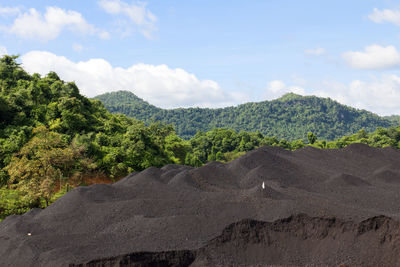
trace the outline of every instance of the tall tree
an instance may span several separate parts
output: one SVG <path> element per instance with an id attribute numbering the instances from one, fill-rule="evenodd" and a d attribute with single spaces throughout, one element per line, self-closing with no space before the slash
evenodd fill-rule
<path id="1" fill-rule="evenodd" d="M 310 144 L 314 144 L 315 143 L 317 139 L 316 135 L 312 132 L 308 132 L 307 137 L 308 140 Z"/>
<path id="2" fill-rule="evenodd" d="M 24 192 L 33 199 L 38 199 L 42 198 L 48 203 L 56 189 L 57 184 L 61 187 L 64 180 L 73 175 L 76 170 L 74 167 L 76 161 L 83 156 L 83 150 L 70 145 L 66 142 L 61 134 L 49 131 L 46 127 L 40 126 L 33 130 L 34 137 L 20 150 L 20 152 L 13 156 L 10 163 L 5 169 L 8 173 L 10 178 L 9 182 L 10 186 Z"/>

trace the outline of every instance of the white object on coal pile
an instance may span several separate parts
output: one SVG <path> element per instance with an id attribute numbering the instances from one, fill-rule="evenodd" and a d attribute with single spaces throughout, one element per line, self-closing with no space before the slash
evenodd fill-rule
<path id="1" fill-rule="evenodd" d="M 28 237 L 29 236 L 33 235 L 31 233 L 27 233 Z"/>
<path id="2" fill-rule="evenodd" d="M 262 185 L 262 189 L 265 189 L 265 182 L 263 182 Z"/>

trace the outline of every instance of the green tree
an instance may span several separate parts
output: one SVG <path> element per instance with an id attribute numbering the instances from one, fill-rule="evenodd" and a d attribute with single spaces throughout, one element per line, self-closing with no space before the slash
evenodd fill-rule
<path id="1" fill-rule="evenodd" d="M 314 144 L 316 142 L 317 138 L 315 134 L 311 132 L 308 132 L 307 137 L 309 144 Z"/>
<path id="2" fill-rule="evenodd" d="M 180 138 L 175 134 L 169 134 L 165 139 L 165 145 L 164 147 L 167 154 L 172 158 L 175 163 L 180 164 L 184 164 L 185 162 L 186 156 L 190 149 L 189 141 L 185 141 Z"/>
<path id="3" fill-rule="evenodd" d="M 66 142 L 61 134 L 49 131 L 46 127 L 41 126 L 33 130 L 34 137 L 20 150 L 20 152 L 13 156 L 10 163 L 5 169 L 8 173 L 10 177 L 9 184 L 19 190 L 25 193 L 33 199 L 38 199 L 42 198 L 48 203 L 56 189 L 57 183 L 60 187 L 66 178 L 70 177 L 77 171 L 75 167 L 76 161 L 82 158 L 83 151 L 70 145 Z"/>

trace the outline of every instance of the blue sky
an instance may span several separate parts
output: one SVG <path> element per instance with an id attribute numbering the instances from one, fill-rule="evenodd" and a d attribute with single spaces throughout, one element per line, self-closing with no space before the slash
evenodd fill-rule
<path id="1" fill-rule="evenodd" d="M 351 106 L 367 109 L 382 115 L 400 114 L 400 1 L 374 1 L 370 0 L 336 1 L 302 1 L 290 0 L 272 1 L 215 1 L 204 0 L 190 1 L 150 0 L 146 1 L 116 0 L 82 1 L 34 1 L 0 0 L 0 52 L 21 55 L 19 60 L 28 71 L 45 74 L 52 70 L 56 71 L 64 80 L 77 82 L 83 94 L 91 97 L 104 92 L 119 90 L 129 90 L 153 104 L 166 108 L 195 106 L 216 107 L 235 105 L 249 101 L 259 101 L 274 99 L 288 92 L 329 97 Z"/>

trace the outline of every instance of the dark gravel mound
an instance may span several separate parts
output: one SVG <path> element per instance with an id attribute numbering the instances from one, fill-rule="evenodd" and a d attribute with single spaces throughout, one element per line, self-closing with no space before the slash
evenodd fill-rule
<path id="1" fill-rule="evenodd" d="M 33 210 L 21 216 L 12 216 L 0 223 L 0 266 L 64 266 L 86 263 L 90 266 L 119 266 L 120 262 L 125 262 L 123 266 L 186 266 L 192 261 L 193 266 L 267 265 L 336 266 L 341 263 L 360 266 L 399 266 L 400 262 L 394 256 L 399 243 L 397 222 L 400 218 L 400 167 L 400 151 L 393 149 L 378 149 L 355 143 L 342 150 L 322 150 L 307 148 L 292 152 L 274 147 L 266 147 L 250 152 L 229 164 L 211 163 L 199 168 L 171 165 L 160 168 L 151 168 L 139 173 L 132 174 L 112 185 L 98 185 L 74 189 L 44 210 Z M 226 242 L 218 241 L 228 237 L 229 230 L 233 233 Z M 301 213 L 306 215 L 291 217 Z"/>
<path id="2" fill-rule="evenodd" d="M 303 214 L 275 221 L 272 223 L 246 219 L 227 226 L 220 235 L 210 241 L 204 246 L 198 249 L 190 251 L 144 252 L 137 252 L 110 258 L 101 259 L 79 264 L 72 264 L 69 266 L 150 266 L 267 266 L 396 266 L 400 266 L 400 249 L 398 245 L 400 241 L 400 224 L 392 219 L 384 216 L 373 217 L 357 223 L 330 218 L 310 217 Z"/>
<path id="3" fill-rule="evenodd" d="M 182 267 L 191 265 L 194 261 L 196 257 L 195 251 L 186 251 L 177 251 L 155 252 L 140 252 L 132 253 L 115 257 L 94 260 L 86 263 L 74 264 L 70 264 L 69 267 L 90 267 L 121 266 L 128 266 L 143 267 L 147 266 L 156 267 L 170 266 L 175 267 Z"/>
<path id="4" fill-rule="evenodd" d="M 387 183 L 393 183 L 400 184 L 400 165 L 389 165 L 378 169 L 373 172 L 370 178 L 375 181 Z"/>
<path id="5" fill-rule="evenodd" d="M 400 226 L 398 222 L 384 216 L 376 217 L 357 223 L 330 218 L 310 217 L 306 215 L 297 215 L 271 223 L 246 219 L 233 224 L 224 229 L 222 234 L 197 251 L 197 256 L 192 266 L 283 266 L 339 266 L 343 264 L 347 266 L 400 266 L 400 248 L 397 244 L 400 240 Z"/>
<path id="6" fill-rule="evenodd" d="M 327 185 L 328 184 L 331 186 L 345 186 L 343 187 L 350 186 L 368 186 L 371 184 L 359 177 L 352 175 L 344 173 L 341 174 L 337 175 L 335 175 L 327 180 Z"/>
<path id="7" fill-rule="evenodd" d="M 224 229 L 222 234 L 197 251 L 197 256 L 192 266 L 283 266 L 338 266 L 342 264 L 349 266 L 400 266 L 400 248 L 397 244 L 400 240 L 400 226 L 398 222 L 384 216 L 376 217 L 357 223 L 330 218 L 310 217 L 306 215 L 297 215 L 271 223 L 252 220 L 244 220 L 233 224 Z"/>

